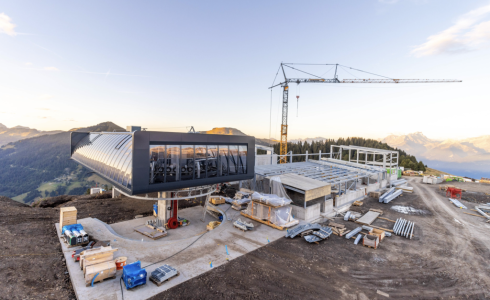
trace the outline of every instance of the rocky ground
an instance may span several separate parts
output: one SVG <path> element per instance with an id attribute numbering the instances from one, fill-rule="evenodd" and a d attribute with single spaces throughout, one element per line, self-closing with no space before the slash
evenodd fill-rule
<path id="1" fill-rule="evenodd" d="M 387 293 L 391 299 L 490 299 L 490 234 L 490 225 L 482 218 L 465 214 L 453 205 L 442 195 L 438 194 L 438 186 L 421 184 L 421 178 L 409 178 L 410 185 L 414 186 L 414 193 L 404 195 L 388 204 L 383 204 L 372 198 L 366 198 L 362 207 L 352 207 L 356 211 L 365 212 L 372 208 L 382 209 L 384 218 L 392 220 L 404 218 L 416 223 L 414 238 L 410 240 L 398 236 L 386 237 L 377 250 L 354 244 L 343 237 L 334 236 L 318 244 L 309 244 L 300 238 L 290 239 L 282 238 L 162 293 L 151 299 L 385 299 Z M 138 201 L 126 198 L 113 199 L 82 197 L 49 207 L 29 207 L 6 198 L 0 198 L 0 239 L 2 246 L 0 265 L 0 299 L 71 299 L 75 297 L 72 289 L 53 224 L 59 221 L 59 206 L 77 206 L 79 218 L 94 217 L 109 223 L 130 219 L 139 214 L 147 215 L 151 213 L 153 201 Z M 390 229 L 394 223 L 387 220 L 377 219 L 373 225 Z M 336 217 L 335 222 L 344 224 L 351 230 L 359 225 Z M 463 200 L 470 210 L 475 204 Z"/>

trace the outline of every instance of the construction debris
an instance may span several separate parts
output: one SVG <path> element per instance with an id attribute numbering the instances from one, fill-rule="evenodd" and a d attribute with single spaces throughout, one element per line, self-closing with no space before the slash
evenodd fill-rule
<path id="1" fill-rule="evenodd" d="M 239 218 L 238 220 L 233 223 L 233 224 L 235 227 L 240 229 L 244 231 L 251 230 L 255 227 L 254 226 L 251 222 L 247 223 L 248 222 L 243 221 Z"/>
<path id="2" fill-rule="evenodd" d="M 413 233 L 413 232 L 415 224 L 412 222 L 399 218 L 396 222 L 394 226 L 393 232 L 397 235 L 412 239 Z"/>
<path id="3" fill-rule="evenodd" d="M 316 243 L 320 241 L 328 238 L 332 233 L 332 232 L 331 228 L 327 227 L 322 227 L 317 231 L 315 231 L 311 230 L 311 234 L 309 235 L 304 236 L 304 239 L 310 243 L 316 242 Z"/>
<path id="4" fill-rule="evenodd" d="M 361 201 L 354 201 L 352 205 L 357 206 L 362 206 L 363 204 L 363 202 Z"/>
<path id="5" fill-rule="evenodd" d="M 308 224 L 300 225 L 292 229 L 288 229 L 286 234 L 285 237 L 288 238 L 293 238 L 299 234 L 303 232 L 308 230 L 315 229 L 317 230 L 322 228 L 322 226 L 318 224 L 314 223 L 315 224 L 310 223 L 306 223 Z"/>

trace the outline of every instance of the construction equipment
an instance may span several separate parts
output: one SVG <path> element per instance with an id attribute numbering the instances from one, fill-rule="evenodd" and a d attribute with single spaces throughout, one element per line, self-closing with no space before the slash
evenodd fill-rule
<path id="1" fill-rule="evenodd" d="M 463 80 L 434 79 L 395 79 L 379 75 L 353 68 L 337 64 L 314 64 L 292 63 L 281 63 L 279 68 L 282 72 L 284 76 L 284 81 L 278 84 L 274 85 L 275 79 L 272 85 L 269 89 L 279 86 L 283 87 L 282 104 L 282 122 L 280 132 L 281 136 L 280 145 L 280 158 L 279 163 L 283 164 L 287 162 L 287 144 L 288 122 L 288 104 L 289 84 L 294 83 L 298 84 L 303 83 L 436 83 L 459 82 Z M 331 66 L 335 67 L 335 71 L 334 78 L 325 78 L 297 69 L 291 65 L 308 65 Z M 381 79 L 347 79 L 339 80 L 338 78 L 337 71 L 339 67 L 343 69 L 344 68 L 382 77 Z M 285 67 L 307 74 L 316 78 L 288 78 L 284 69 Z M 299 100 L 299 96 L 297 96 L 298 102 Z"/>

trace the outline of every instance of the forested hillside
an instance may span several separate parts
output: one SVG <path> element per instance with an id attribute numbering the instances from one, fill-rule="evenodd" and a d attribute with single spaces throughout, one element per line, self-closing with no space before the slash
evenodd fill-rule
<path id="1" fill-rule="evenodd" d="M 288 152 L 291 151 L 295 154 L 305 154 L 307 150 L 310 153 L 319 153 L 320 150 L 323 153 L 330 153 L 330 145 L 352 145 L 373 148 L 399 151 L 400 156 L 399 161 L 399 166 L 401 166 L 415 170 L 425 171 L 425 166 L 422 161 L 417 161 L 416 157 L 408 154 L 404 151 L 396 148 L 391 147 L 385 143 L 380 142 L 376 140 L 357 137 L 344 139 L 340 137 L 338 140 L 328 139 L 320 141 L 314 141 L 310 143 L 306 142 L 288 143 Z M 274 153 L 280 153 L 280 143 L 274 145 Z M 293 162 L 302 161 L 305 157 L 293 157 Z M 343 151 L 343 159 L 348 161 L 348 151 Z M 352 158 L 354 159 L 355 152 L 352 152 Z M 372 159 L 370 156 L 368 159 Z"/>
<path id="2" fill-rule="evenodd" d="M 29 192 L 29 193 L 24 201 L 31 202 L 35 197 L 48 196 L 40 193 L 37 189 L 43 182 L 51 181 L 63 175 L 68 175 L 77 169 L 79 165 L 70 159 L 70 132 L 63 132 L 61 133 L 30 138 L 7 144 L 0 149 L 0 195 L 12 198 L 18 195 Z M 110 122 L 106 122 L 91 127 L 73 129 L 70 131 L 124 131 L 124 129 Z M 57 194 L 63 194 L 67 191 L 58 186 Z M 78 192 L 83 190 L 79 188 Z"/>

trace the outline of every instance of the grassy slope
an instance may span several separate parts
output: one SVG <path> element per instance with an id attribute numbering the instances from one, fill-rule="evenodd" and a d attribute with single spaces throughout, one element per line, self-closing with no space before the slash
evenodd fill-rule
<path id="1" fill-rule="evenodd" d="M 441 171 L 434 169 L 430 168 L 426 168 L 426 172 L 425 170 L 424 175 L 430 175 L 439 176 L 440 174 L 447 175 L 452 175 L 452 174 Z"/>

